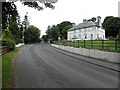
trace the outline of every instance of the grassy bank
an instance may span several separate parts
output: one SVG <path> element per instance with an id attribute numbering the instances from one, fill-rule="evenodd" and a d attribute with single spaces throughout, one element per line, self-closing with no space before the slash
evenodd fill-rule
<path id="1" fill-rule="evenodd" d="M 0 57 L 0 90 L 2 86 L 2 57 Z"/>
<path id="2" fill-rule="evenodd" d="M 18 49 L 15 49 L 15 50 L 7 53 L 2 56 L 2 86 L 3 88 L 7 88 L 9 86 L 11 78 L 12 70 L 12 60 L 14 60 L 16 55 L 17 55 Z"/>

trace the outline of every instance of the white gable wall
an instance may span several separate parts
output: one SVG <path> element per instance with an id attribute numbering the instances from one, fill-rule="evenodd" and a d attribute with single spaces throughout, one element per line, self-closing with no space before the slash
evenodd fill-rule
<path id="1" fill-rule="evenodd" d="M 97 34 L 98 32 L 99 36 L 99 39 L 105 39 L 105 30 L 101 28 L 98 28 Z"/>

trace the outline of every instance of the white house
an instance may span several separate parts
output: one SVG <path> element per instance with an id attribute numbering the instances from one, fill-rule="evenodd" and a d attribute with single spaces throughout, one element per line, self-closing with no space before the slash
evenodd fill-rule
<path id="1" fill-rule="evenodd" d="M 102 29 L 101 18 L 99 15 L 97 18 L 97 22 L 89 21 L 85 19 L 84 18 L 83 23 L 77 24 L 79 25 L 74 26 L 70 29 L 68 30 L 67 35 L 67 40 L 94 40 L 105 39 L 105 31 L 106 30 Z"/>

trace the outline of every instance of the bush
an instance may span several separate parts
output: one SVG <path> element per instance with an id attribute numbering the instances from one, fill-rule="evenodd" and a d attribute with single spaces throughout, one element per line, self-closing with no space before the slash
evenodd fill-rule
<path id="1" fill-rule="evenodd" d="M 39 43 L 41 43 L 41 39 L 39 39 Z"/>
<path id="2" fill-rule="evenodd" d="M 120 38 L 120 31 L 119 29 L 118 38 Z"/>
<path id="3" fill-rule="evenodd" d="M 120 42 L 120 29 L 117 37 L 119 44 Z"/>
<path id="4" fill-rule="evenodd" d="M 50 40 L 50 44 L 53 44 L 53 42 L 54 41 Z"/>
<path id="5" fill-rule="evenodd" d="M 25 30 L 24 35 L 24 40 L 25 44 L 30 43 L 30 44 L 39 42 L 40 32 L 40 31 L 37 27 L 33 26 L 29 26 L 28 29 Z"/>
<path id="6" fill-rule="evenodd" d="M 15 42 L 13 40 L 9 39 L 3 39 L 5 40 L 1 40 L 2 46 L 7 46 L 10 50 L 14 50 L 15 48 Z"/>
<path id="7" fill-rule="evenodd" d="M 3 32 L 1 37 L 3 38 L 1 39 L 7 39 L 12 38 L 12 35 L 10 30 L 9 29 L 8 27 L 7 30 L 6 28 L 4 32 Z"/>

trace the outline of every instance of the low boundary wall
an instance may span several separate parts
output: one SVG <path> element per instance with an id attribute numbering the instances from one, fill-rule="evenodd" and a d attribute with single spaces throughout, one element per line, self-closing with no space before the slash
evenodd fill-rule
<path id="1" fill-rule="evenodd" d="M 119 62 L 120 58 L 120 53 L 112 52 L 102 51 L 94 49 L 79 48 L 77 48 L 68 46 L 64 46 L 60 45 L 51 44 L 51 46 L 64 50 L 70 52 L 77 54 L 86 56 L 95 58 L 105 60 L 110 62 L 119 63 L 120 63 L 120 60 Z"/>

